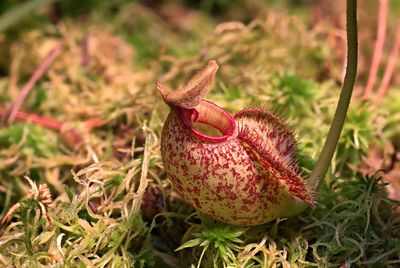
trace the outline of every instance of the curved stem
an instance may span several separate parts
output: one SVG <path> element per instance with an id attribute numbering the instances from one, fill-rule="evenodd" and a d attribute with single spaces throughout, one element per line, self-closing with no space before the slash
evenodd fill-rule
<path id="1" fill-rule="evenodd" d="M 324 177 L 330 165 L 331 160 L 334 154 L 344 123 L 348 109 L 352 93 L 357 71 L 357 49 L 358 45 L 357 36 L 357 0 L 347 0 L 346 18 L 347 38 L 347 61 L 346 72 L 343 85 L 338 103 L 332 123 L 325 143 L 318 160 L 310 176 L 309 181 L 312 190 L 316 190 L 320 182 Z"/>

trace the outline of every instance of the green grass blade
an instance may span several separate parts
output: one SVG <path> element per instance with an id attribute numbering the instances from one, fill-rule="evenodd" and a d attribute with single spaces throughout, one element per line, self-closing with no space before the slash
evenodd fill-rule
<path id="1" fill-rule="evenodd" d="M 57 1 L 58 0 L 32 0 L 25 3 L 21 4 L 15 8 L 12 9 L 0 17 L 0 32 L 2 32 L 6 30 L 11 27 L 19 21 L 24 17 L 30 14 L 40 7 L 47 4 Z"/>

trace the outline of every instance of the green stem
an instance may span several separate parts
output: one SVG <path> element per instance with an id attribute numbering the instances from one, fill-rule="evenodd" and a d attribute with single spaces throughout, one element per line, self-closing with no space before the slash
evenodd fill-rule
<path id="1" fill-rule="evenodd" d="M 33 0 L 26 2 L 22 3 L 13 9 L 9 11 L 0 17 L 0 32 L 2 32 L 6 30 L 15 24 L 24 17 L 30 15 L 41 6 L 51 3 L 59 0 Z"/>
<path id="2" fill-rule="evenodd" d="M 339 140 L 349 106 L 357 71 L 357 48 L 358 44 L 357 37 L 357 0 L 347 0 L 346 18 L 347 40 L 347 63 L 346 72 L 343 85 L 335 114 L 325 143 L 318 160 L 310 176 L 309 181 L 313 191 L 318 188 L 320 182 L 325 176 Z"/>

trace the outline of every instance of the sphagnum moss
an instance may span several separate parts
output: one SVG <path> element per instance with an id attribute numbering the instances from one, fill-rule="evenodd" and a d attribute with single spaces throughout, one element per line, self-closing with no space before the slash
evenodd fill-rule
<path id="1" fill-rule="evenodd" d="M 34 139 L 36 146 L 26 141 L 29 135 L 34 136 L 39 132 L 34 130 L 10 137 L 18 138 L 15 145 L 1 147 L 0 192 L 2 215 L 15 203 L 22 201 L 22 209 L 16 211 L 9 225 L 5 226 L 0 238 L 0 266 L 33 267 L 63 266 L 67 267 L 86 266 L 145 267 L 187 267 L 198 264 L 205 244 L 209 244 L 202 257 L 202 267 L 233 267 L 337 267 L 341 265 L 360 267 L 379 265 L 389 267 L 399 266 L 399 221 L 392 209 L 399 204 L 387 198 L 382 184 L 377 183 L 375 176 L 348 175 L 349 179 L 337 178 L 330 173 L 321 187 L 317 208 L 304 212 L 300 217 L 281 220 L 257 227 L 245 228 L 215 224 L 196 214 L 177 196 L 164 174 L 158 149 L 158 139 L 165 109 L 160 104 L 151 112 L 152 103 L 156 102 L 153 83 L 158 75 L 171 67 L 165 82 L 173 80 L 177 84 L 200 65 L 198 63 L 206 54 L 224 64 L 211 99 L 232 111 L 248 106 L 262 96 L 261 101 L 266 102 L 277 97 L 272 79 L 281 79 L 287 75 L 316 82 L 315 97 L 304 109 L 311 116 L 306 119 L 295 113 L 288 114 L 289 119 L 298 127 L 297 134 L 306 152 L 315 156 L 326 133 L 338 95 L 338 88 L 332 80 L 318 82 L 322 63 L 329 60 L 329 53 L 318 59 L 319 54 L 328 48 L 298 19 L 270 11 L 267 19 L 259 19 L 242 28 L 215 34 L 207 33 L 194 37 L 204 41 L 208 49 L 193 58 L 194 51 L 201 51 L 200 42 L 188 42 L 170 29 L 147 7 L 141 16 L 125 16 L 130 12 L 126 7 L 114 22 L 111 28 L 128 38 L 133 35 L 131 26 L 147 23 L 152 33 L 141 32 L 147 41 L 161 45 L 157 30 L 162 28 L 165 33 L 161 41 L 166 50 L 158 50 L 151 46 L 148 54 L 137 55 L 141 50 L 133 50 L 133 57 L 140 56 L 140 66 L 135 60 L 135 82 L 143 97 L 136 101 L 130 100 L 131 94 L 126 91 L 100 89 L 97 95 L 92 93 L 105 84 L 103 74 L 86 70 L 82 76 L 75 76 L 78 69 L 69 71 L 67 80 L 62 72 L 51 70 L 31 93 L 36 97 L 28 100 L 23 109 L 62 120 L 79 121 L 93 116 L 102 116 L 108 123 L 86 136 L 87 145 L 81 151 L 73 152 L 62 146 L 53 150 L 58 145 L 57 134 L 44 130 L 40 139 Z M 28 170 L 32 179 L 48 184 L 54 197 L 54 208 L 48 211 L 52 226 L 40 213 L 40 209 L 32 199 L 20 200 L 30 188 L 21 177 Z M 164 210 L 159 214 L 155 211 L 152 219 L 143 220 L 137 210 L 143 185 L 140 181 L 142 166 L 148 162 L 148 177 L 162 192 L 157 194 L 150 193 L 150 200 L 156 200 Z M 21 57 L 14 58 L 14 73 L 1 81 L 0 100 L 10 101 L 18 91 L 14 81 L 19 76 L 21 80 L 30 75 L 39 62 L 27 53 L 21 67 Z M 397 132 L 396 91 L 389 91 L 390 97 L 379 109 L 379 113 L 370 114 L 372 120 L 381 120 L 385 136 L 395 137 Z M 85 35 L 67 22 L 61 36 L 68 37 L 70 48 L 80 58 L 80 37 Z M 56 36 L 50 33 L 42 35 L 38 29 L 39 36 L 27 35 L 21 40 L 22 47 L 42 47 L 41 38 L 50 37 L 50 45 Z M 141 130 L 143 120 L 149 117 L 153 141 L 146 161 L 143 154 L 147 134 Z M 174 252 L 184 242 L 199 238 L 204 244 Z M 57 83 L 47 97 L 43 97 L 43 88 L 53 81 Z M 126 65 L 110 62 L 109 66 L 126 74 Z M 65 109 L 63 100 L 82 106 L 77 110 Z M 362 152 L 354 147 L 355 162 L 350 166 L 355 168 Z M 37 149 L 52 152 L 37 159 Z M 364 133 L 383 134 L 374 126 Z M 151 61 L 152 70 L 144 70 L 147 60 Z M 118 138 L 118 155 L 112 144 Z M 132 37 L 133 46 L 145 46 L 137 41 Z M 353 130 L 364 128 L 355 121 Z M 311 132 L 315 125 L 322 125 L 317 131 Z M 354 144 L 351 136 L 344 144 Z M 343 158 L 337 155 L 338 167 Z M 63 64 L 72 69 L 67 59 Z M 155 61 L 160 54 L 162 63 Z M 121 162 L 112 161 L 115 155 Z M 143 10 L 129 6 L 136 12 Z M 108 29 L 103 36 L 110 36 Z M 284 108 L 276 107 L 284 113 Z"/>

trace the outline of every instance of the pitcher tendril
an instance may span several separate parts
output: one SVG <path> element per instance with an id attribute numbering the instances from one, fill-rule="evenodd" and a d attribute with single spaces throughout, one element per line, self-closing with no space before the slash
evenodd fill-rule
<path id="1" fill-rule="evenodd" d="M 357 71 L 358 49 L 357 26 L 357 0 L 347 0 L 346 18 L 347 40 L 347 61 L 346 72 L 343 85 L 333 120 L 325 143 L 315 167 L 310 175 L 309 180 L 311 186 L 313 190 L 317 189 L 321 181 L 325 176 L 329 168 L 331 160 L 333 156 L 340 137 L 341 132 L 343 127 L 350 102 Z"/>

